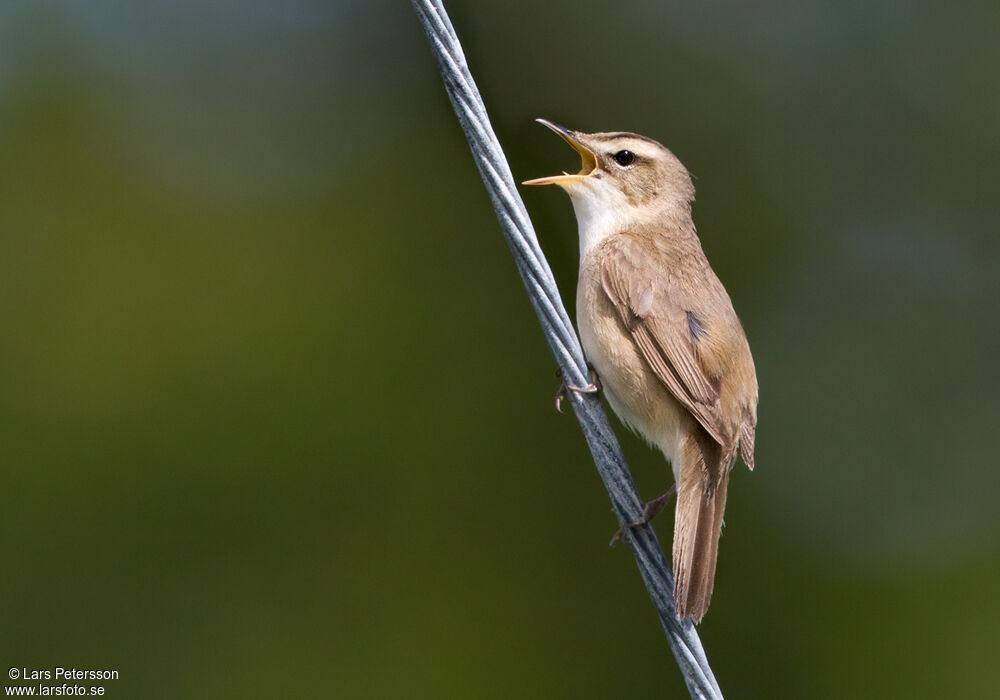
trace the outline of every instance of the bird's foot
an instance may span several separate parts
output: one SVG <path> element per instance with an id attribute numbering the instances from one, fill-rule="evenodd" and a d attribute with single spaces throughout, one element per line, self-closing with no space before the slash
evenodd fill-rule
<path id="1" fill-rule="evenodd" d="M 621 526 L 616 532 L 610 541 L 609 546 L 614 546 L 623 536 L 626 529 L 647 525 L 664 507 L 671 496 L 676 493 L 676 482 L 663 494 L 657 498 L 646 503 L 640 517 L 637 521 Z"/>
<path id="2" fill-rule="evenodd" d="M 557 411 L 561 412 L 561 402 L 568 399 L 568 395 L 567 391 L 573 391 L 579 393 L 596 393 L 601 390 L 601 386 L 599 378 L 596 372 L 590 363 L 586 363 L 590 372 L 590 382 L 584 386 L 577 386 L 568 384 L 563 380 L 555 396 L 555 406 Z M 556 368 L 556 376 L 562 380 L 562 373 L 561 368 Z"/>

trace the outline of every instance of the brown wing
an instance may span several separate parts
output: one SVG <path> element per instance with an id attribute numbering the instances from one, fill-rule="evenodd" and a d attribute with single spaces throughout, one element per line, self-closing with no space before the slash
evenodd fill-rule
<path id="1" fill-rule="evenodd" d="M 749 415 L 742 425 L 740 431 L 740 454 L 745 464 L 752 470 L 754 469 L 754 446 L 755 440 L 756 418 Z"/>
<path id="2" fill-rule="evenodd" d="M 685 303 L 687 294 L 665 274 L 655 280 L 649 279 L 648 270 L 644 275 L 637 263 L 647 252 L 637 242 L 621 239 L 608 246 L 602 264 L 602 287 L 618 311 L 623 322 L 646 361 L 659 379 L 679 402 L 688 409 L 712 438 L 721 445 L 728 442 L 728 432 L 722 419 L 718 386 L 704 370 L 695 344 L 698 337 L 705 332 L 702 319 Z"/>

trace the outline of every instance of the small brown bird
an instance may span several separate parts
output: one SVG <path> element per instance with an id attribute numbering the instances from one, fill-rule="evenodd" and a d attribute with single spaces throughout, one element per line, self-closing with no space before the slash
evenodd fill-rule
<path id="1" fill-rule="evenodd" d="M 676 484 L 666 494 L 646 505 L 641 525 L 658 512 L 675 487 L 677 494 L 673 543 L 674 595 L 679 617 L 701 621 L 711 598 L 730 471 L 739 452 L 747 466 L 753 469 L 758 390 L 754 364 L 746 337 L 725 288 L 711 268 L 696 233 L 691 214 L 694 189 L 690 175 L 673 153 L 656 141 L 633 133 L 580 133 L 541 119 L 537 120 L 559 134 L 582 156 L 581 172 L 531 180 L 524 184 L 558 184 L 570 195 L 579 225 L 580 265 L 577 295 L 577 319 L 582 345 L 609 402 L 621 420 L 661 450 L 671 464 Z"/>

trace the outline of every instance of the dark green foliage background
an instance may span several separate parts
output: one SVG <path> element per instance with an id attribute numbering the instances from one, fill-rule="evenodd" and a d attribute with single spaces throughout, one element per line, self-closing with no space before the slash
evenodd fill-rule
<path id="1" fill-rule="evenodd" d="M 118 668 L 110 698 L 485 698 L 684 697 L 683 685 L 627 550 L 605 546 L 616 524 L 575 422 L 552 411 L 554 368 L 408 2 L 107 3 L 78 1 L 55 4 L 9 3 L 0 7 L 0 543 L 0 665 Z M 583 130 L 634 130 L 665 141 L 698 177 L 695 216 L 709 257 L 729 289 L 754 349 L 761 386 L 757 471 L 734 473 L 713 607 L 700 630 L 723 688 L 731 698 L 982 698 L 995 696 L 1000 610 L 1000 478 L 993 447 L 1000 418 L 1000 323 L 998 3 L 454 2 L 448 4 L 518 179 L 575 168 L 573 153 L 530 119 L 541 115 Z M 575 283 L 576 238 L 571 206 L 558 190 L 530 190 L 524 196 L 567 300 Z M 643 494 L 652 498 L 670 483 L 664 460 L 615 423 Z M 669 541 L 669 515 L 656 528 Z"/>

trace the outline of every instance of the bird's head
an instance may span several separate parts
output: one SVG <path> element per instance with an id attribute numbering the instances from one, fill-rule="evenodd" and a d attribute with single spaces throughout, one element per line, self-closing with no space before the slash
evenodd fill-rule
<path id="1" fill-rule="evenodd" d="M 576 203 L 579 199 L 606 206 L 641 208 L 646 209 L 674 205 L 688 206 L 695 194 L 689 173 L 673 153 L 655 140 L 634 133 L 622 132 L 585 133 L 568 129 L 545 119 L 536 120 L 558 134 L 581 155 L 582 167 L 578 173 L 538 178 L 522 183 L 528 185 L 557 184 L 565 190 Z"/>

